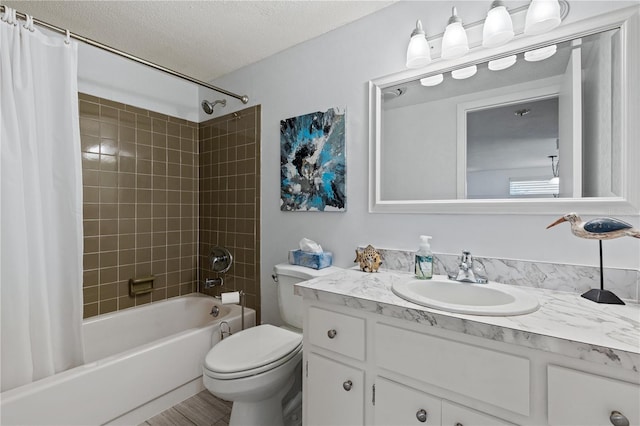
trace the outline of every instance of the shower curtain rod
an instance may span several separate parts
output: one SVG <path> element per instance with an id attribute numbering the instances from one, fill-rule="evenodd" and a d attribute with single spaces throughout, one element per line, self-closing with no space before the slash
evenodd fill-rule
<path id="1" fill-rule="evenodd" d="M 244 104 L 248 103 L 249 99 L 247 95 L 240 95 L 215 86 L 181 73 L 162 66 L 109 46 L 69 31 L 69 37 L 117 55 L 134 61 L 184 80 L 188 81 L 234 98 L 239 100 Z M 67 30 L 37 19 L 33 17 L 33 22 L 38 25 L 62 34 L 67 35 Z M 17 18 L 26 19 L 26 14 L 16 11 Z M 0 12 L 4 13 L 6 9 L 4 5 L 0 5 Z"/>

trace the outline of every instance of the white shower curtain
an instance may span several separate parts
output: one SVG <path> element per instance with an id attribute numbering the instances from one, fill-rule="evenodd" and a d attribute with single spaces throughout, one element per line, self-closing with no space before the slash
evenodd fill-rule
<path id="1" fill-rule="evenodd" d="M 65 37 L 48 37 L 36 29 L 32 31 L 20 23 L 0 22 L 0 109 L 1 121 L 0 144 L 0 219 L 1 223 L 0 282 L 1 312 L 1 384 L 2 392 L 83 363 L 82 332 L 82 180 L 77 89 L 77 42 L 65 43 Z"/>

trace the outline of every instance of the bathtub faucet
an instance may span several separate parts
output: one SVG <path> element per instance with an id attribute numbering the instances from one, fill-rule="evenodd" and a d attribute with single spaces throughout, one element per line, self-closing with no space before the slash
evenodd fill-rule
<path id="1" fill-rule="evenodd" d="M 223 284 L 223 279 L 224 278 L 220 277 L 219 278 L 209 279 L 211 278 L 206 278 L 205 280 L 205 284 L 204 289 L 209 289 L 218 286 L 222 286 Z"/>
<path id="2" fill-rule="evenodd" d="M 218 317 L 220 310 L 218 306 L 216 305 L 214 305 L 211 310 L 210 315 L 212 315 L 214 317 Z"/>

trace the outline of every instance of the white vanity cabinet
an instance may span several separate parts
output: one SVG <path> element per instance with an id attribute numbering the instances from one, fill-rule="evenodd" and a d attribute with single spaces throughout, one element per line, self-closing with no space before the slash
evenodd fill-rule
<path id="1" fill-rule="evenodd" d="M 511 424 L 500 419 L 460 405 L 428 392 L 424 389 L 411 387 L 401 383 L 404 375 L 428 384 L 452 389 L 463 395 L 470 394 L 480 401 L 488 400 L 524 413 L 529 412 L 529 369 L 527 360 L 407 330 L 378 322 L 371 318 L 345 309 L 307 304 L 304 343 L 305 366 L 304 389 L 304 425 L 356 425 L 373 424 L 382 426 L 397 425 L 440 425 L 450 421 L 452 426 L 498 426 Z"/>
<path id="2" fill-rule="evenodd" d="M 305 298 L 304 358 L 305 362 L 304 389 L 304 425 L 363 425 L 392 426 L 407 425 L 490 426 L 514 425 L 640 426 L 640 374 L 608 365 L 589 362 L 552 352 L 542 351 L 443 329 L 433 326 L 362 310 Z"/>

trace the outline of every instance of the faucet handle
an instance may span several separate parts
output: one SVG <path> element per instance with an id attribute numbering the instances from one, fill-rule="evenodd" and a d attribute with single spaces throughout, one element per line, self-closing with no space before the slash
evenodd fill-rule
<path id="1" fill-rule="evenodd" d="M 478 261 L 473 263 L 473 267 L 472 269 L 474 273 L 475 277 L 476 283 L 483 284 L 488 282 L 488 276 L 485 267 L 481 262 Z"/>
<path id="2" fill-rule="evenodd" d="M 460 260 L 461 265 L 463 263 L 465 263 L 467 266 L 471 267 L 472 261 L 473 263 L 473 258 L 470 251 L 464 250 L 463 249 L 462 254 Z"/>

